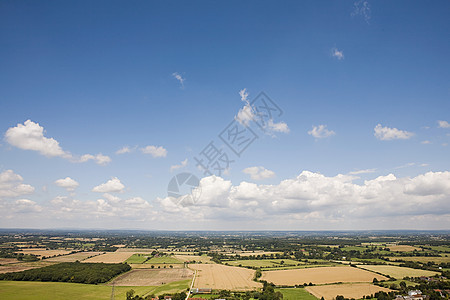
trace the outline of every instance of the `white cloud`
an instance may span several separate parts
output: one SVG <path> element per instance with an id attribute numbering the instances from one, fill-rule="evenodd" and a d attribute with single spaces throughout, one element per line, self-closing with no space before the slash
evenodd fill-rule
<path id="1" fill-rule="evenodd" d="M 117 156 L 118 155 L 122 154 L 129 153 L 133 152 L 136 148 L 137 147 L 131 148 L 129 146 L 125 146 L 120 149 L 116 151 Z"/>
<path id="2" fill-rule="evenodd" d="M 23 178 L 19 175 L 15 173 L 11 170 L 7 170 L 0 173 L 0 199 L 3 198 L 17 197 L 34 193 L 34 187 L 27 184 L 23 184 Z"/>
<path id="3" fill-rule="evenodd" d="M 24 213 L 41 212 L 43 208 L 34 201 L 26 199 L 19 199 L 14 201 L 10 208 L 10 211 L 17 213 Z"/>
<path id="4" fill-rule="evenodd" d="M 200 198 L 195 204 L 189 203 L 177 202 L 167 198 L 157 200 L 166 213 L 177 213 L 178 217 L 196 215 L 208 220 L 237 220 L 241 219 L 253 223 L 257 220 L 282 217 L 285 223 L 296 221 L 304 224 L 311 218 L 321 222 L 340 222 L 344 220 L 349 220 L 365 222 L 370 218 L 391 218 L 398 227 L 403 220 L 413 216 L 450 215 L 450 172 L 430 172 L 411 178 L 397 178 L 393 173 L 370 180 L 365 180 L 363 184 L 356 184 L 352 182 L 357 177 L 340 174 L 331 178 L 318 173 L 303 171 L 297 178 L 283 180 L 277 185 L 261 185 L 245 182 L 233 186 L 230 181 L 214 176 L 202 178 L 200 184 L 202 191 Z"/>
<path id="5" fill-rule="evenodd" d="M 72 162 L 85 162 L 93 159 L 98 165 L 107 165 L 111 160 L 109 157 L 101 154 L 94 155 L 88 154 L 81 156 L 81 158 L 74 157 L 70 152 L 63 150 L 59 144 L 59 142 L 52 138 L 44 137 L 45 129 L 37 123 L 27 119 L 23 124 L 18 123 L 16 127 L 12 127 L 7 130 L 5 134 L 5 138 L 8 143 L 20 149 L 36 151 L 42 155 L 49 157 L 61 157 L 69 160 Z"/>
<path id="6" fill-rule="evenodd" d="M 438 124 L 439 128 L 450 128 L 450 123 L 446 122 L 448 121 L 443 121 L 441 120 L 437 122 L 439 123 Z"/>
<path id="7" fill-rule="evenodd" d="M 374 128 L 374 134 L 377 139 L 382 140 L 406 139 L 410 139 L 414 134 L 414 133 L 397 129 L 397 128 L 382 127 L 382 126 L 383 125 L 379 124 Z"/>
<path id="8" fill-rule="evenodd" d="M 365 0 L 359 0 L 355 2 L 354 3 L 354 8 L 351 14 L 351 16 L 359 16 L 363 17 L 366 22 L 369 23 L 369 21 L 371 18 L 371 10 L 369 2 Z"/>
<path id="9" fill-rule="evenodd" d="M 69 177 L 67 177 L 63 179 L 59 179 L 55 181 L 55 184 L 60 187 L 64 188 L 68 191 L 74 191 L 79 185 L 79 183 L 73 179 Z"/>
<path id="10" fill-rule="evenodd" d="M 431 144 L 431 141 L 427 140 L 425 140 L 420 143 L 422 144 Z"/>
<path id="11" fill-rule="evenodd" d="M 235 120 L 245 126 L 248 126 L 250 122 L 256 119 L 256 116 L 254 108 L 251 105 L 248 99 L 248 95 L 249 95 L 246 89 L 246 88 L 243 89 L 238 92 L 241 98 L 241 101 L 245 103 L 244 107 L 241 108 L 235 118 Z"/>
<path id="12" fill-rule="evenodd" d="M 353 175 L 358 175 L 363 174 L 374 173 L 376 170 L 376 168 L 371 168 L 373 169 L 366 169 L 354 171 L 349 172 L 348 174 Z"/>
<path id="13" fill-rule="evenodd" d="M 166 157 L 167 155 L 167 150 L 161 146 L 154 146 L 150 145 L 140 149 L 145 154 L 149 154 L 153 156 L 155 158 L 162 157 Z"/>
<path id="14" fill-rule="evenodd" d="M 93 192 L 104 193 L 123 192 L 123 191 L 125 187 L 117 177 L 115 177 L 105 183 L 101 184 L 97 186 L 92 189 Z"/>
<path id="15" fill-rule="evenodd" d="M 329 137 L 335 135 L 335 132 L 327 129 L 327 125 L 321 125 L 317 126 L 313 126 L 313 129 L 310 131 L 308 131 L 308 134 L 318 139 L 319 138 L 324 138 Z"/>
<path id="16" fill-rule="evenodd" d="M 184 88 L 184 84 L 185 78 L 182 77 L 178 72 L 174 72 L 173 74 L 172 72 L 172 75 L 174 78 L 178 80 L 181 86 L 181 88 Z"/>
<path id="17" fill-rule="evenodd" d="M 52 138 L 48 138 L 44 136 L 44 128 L 38 124 L 30 120 L 26 120 L 23 125 L 19 123 L 16 127 L 12 127 L 7 130 L 5 134 L 6 141 L 10 144 L 18 148 L 25 150 L 29 150 L 38 151 L 39 153 L 48 157 L 55 157 L 72 158 L 72 155 L 68 152 L 65 151 L 60 147 L 59 142 Z"/>
<path id="18" fill-rule="evenodd" d="M 246 174 L 249 174 L 252 179 L 255 180 L 261 180 L 271 178 L 275 176 L 275 174 L 273 171 L 263 168 L 265 167 L 260 166 L 257 166 L 253 167 L 249 167 L 243 170 L 242 172 Z"/>
<path id="19" fill-rule="evenodd" d="M 345 59 L 344 58 L 344 54 L 342 50 L 338 50 L 338 49 L 334 47 L 334 48 L 331 49 L 332 56 L 338 59 L 339 60 Z"/>
<path id="20" fill-rule="evenodd" d="M 274 123 L 272 119 L 271 118 L 268 122 L 267 127 L 268 125 L 268 129 L 274 132 L 290 133 L 290 130 L 288 126 L 285 122 L 282 122 Z"/>
<path id="21" fill-rule="evenodd" d="M 170 170 L 171 172 L 177 169 L 183 168 L 187 166 L 188 162 L 188 161 L 187 157 L 185 160 L 180 163 L 182 164 L 176 165 L 172 165 L 170 168 Z"/>

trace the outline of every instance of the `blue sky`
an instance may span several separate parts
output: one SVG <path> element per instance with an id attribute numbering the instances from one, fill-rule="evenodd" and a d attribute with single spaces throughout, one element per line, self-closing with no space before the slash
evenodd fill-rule
<path id="1" fill-rule="evenodd" d="M 51 227 L 180 229 L 449 229 L 450 209 L 450 124 L 450 77 L 449 1 L 364 1 L 225 1 L 62 1 L 0 1 L 0 127 L 3 137 L 0 143 L 0 202 L 2 227 Z M 181 204 L 167 197 L 167 184 L 178 172 L 190 172 L 201 178 L 203 174 L 196 168 L 194 158 L 211 141 L 221 142 L 217 135 L 247 106 L 239 93 L 245 89 L 251 102 L 262 90 L 283 110 L 283 114 L 272 121 L 282 127 L 267 128 L 265 133 L 252 125 L 259 138 L 239 157 L 229 155 L 235 162 L 217 180 L 201 179 L 202 196 L 195 204 Z M 380 202 L 387 201 L 389 209 L 374 215 L 368 213 L 379 208 Z M 142 153 L 146 146 L 160 147 L 160 152 Z M 187 159 L 187 165 L 171 171 L 172 167 Z M 116 154 L 124 146 L 130 148 L 130 153 Z M 285 225 L 273 220 L 279 217 L 286 219 Z M 375 225 L 366 224 L 366 218 L 373 218 Z M 191 222 L 192 214 L 199 222 Z"/>

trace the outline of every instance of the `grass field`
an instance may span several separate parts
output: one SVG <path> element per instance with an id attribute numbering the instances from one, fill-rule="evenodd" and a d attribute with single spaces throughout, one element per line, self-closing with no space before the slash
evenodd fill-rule
<path id="1" fill-rule="evenodd" d="M 280 291 L 283 295 L 283 300 L 316 300 L 318 299 L 303 288 L 287 288 L 285 289 L 276 289 L 276 291 Z"/>
<path id="2" fill-rule="evenodd" d="M 388 292 L 392 290 L 382 287 L 376 286 L 372 284 L 366 283 L 357 283 L 353 284 L 349 283 L 347 284 L 337 284 L 317 286 L 306 287 L 306 290 L 318 298 L 324 297 L 325 300 L 330 300 L 334 299 L 337 295 L 341 295 L 347 298 L 359 299 L 367 295 L 371 295 L 379 291 L 383 291 Z"/>
<path id="3" fill-rule="evenodd" d="M 96 263 L 121 263 L 125 261 L 134 254 L 132 253 L 134 252 L 121 252 L 118 251 L 114 252 L 110 252 L 103 254 L 84 260 L 83 262 Z"/>
<path id="4" fill-rule="evenodd" d="M 261 279 L 275 284 L 276 285 L 285 285 L 292 286 L 311 282 L 315 284 L 324 284 L 342 282 L 372 282 L 373 278 L 377 278 L 379 280 L 383 280 L 387 279 L 386 277 L 367 271 L 352 267 L 343 266 L 341 267 L 327 267 L 311 268 L 274 271 L 264 271 Z"/>
<path id="5" fill-rule="evenodd" d="M 191 280 L 194 274 L 192 270 L 185 268 L 179 269 L 138 269 L 130 271 L 124 274 L 120 275 L 112 281 L 109 285 L 124 286 L 156 286 L 178 281 L 185 280 Z"/>
<path id="6" fill-rule="evenodd" d="M 149 256 L 141 253 L 137 253 L 139 254 L 134 254 L 127 259 L 126 262 L 129 264 L 141 264 L 145 262 L 147 259 L 148 257 Z"/>
<path id="7" fill-rule="evenodd" d="M 147 263 L 145 264 L 181 264 L 184 262 L 172 256 L 162 256 L 160 257 L 154 257 L 145 262 Z"/>
<path id="8" fill-rule="evenodd" d="M 0 281 L 0 299 L 17 300 L 29 300 L 42 299 L 63 300 L 72 299 L 95 300 L 110 300 L 112 287 L 104 285 L 93 285 L 70 283 L 42 282 L 24 282 Z M 159 286 L 123 287 L 115 287 L 115 299 L 125 299 L 127 291 L 131 289 L 135 290 L 137 294 L 141 295 L 171 293 L 183 291 L 190 286 L 190 280 L 185 280 Z"/>
<path id="9" fill-rule="evenodd" d="M 389 265 L 358 265 L 358 267 L 367 270 L 390 276 L 397 279 L 401 279 L 405 277 L 432 276 L 440 273 L 431 271 L 401 267 Z"/>
<path id="10" fill-rule="evenodd" d="M 70 262 L 81 261 L 86 259 L 90 257 L 93 257 L 101 254 L 104 252 L 77 252 L 79 253 L 67 254 L 69 255 L 58 256 L 46 259 L 45 260 L 45 261 L 58 262 Z"/>
<path id="11" fill-rule="evenodd" d="M 197 270 L 197 275 L 194 283 L 194 287 L 199 288 L 226 289 L 239 291 L 250 290 L 262 287 L 262 284 L 252 281 L 255 271 L 248 269 L 236 267 L 220 265 L 218 264 L 190 264 L 190 268 Z"/>

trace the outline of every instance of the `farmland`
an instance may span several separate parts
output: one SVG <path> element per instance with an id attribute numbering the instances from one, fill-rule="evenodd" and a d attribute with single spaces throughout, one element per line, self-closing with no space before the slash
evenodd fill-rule
<path id="1" fill-rule="evenodd" d="M 254 271 L 247 269 L 236 267 L 227 266 L 215 264 L 193 264 L 189 266 L 196 271 L 197 269 L 197 275 L 194 283 L 194 287 L 199 288 L 212 288 L 216 289 L 239 290 L 250 290 L 261 287 L 261 284 L 253 281 Z"/>
<path id="2" fill-rule="evenodd" d="M 387 278 L 383 276 L 367 271 L 351 267 L 341 266 L 343 267 L 330 267 L 310 268 L 286 270 L 268 271 L 264 271 L 261 279 L 279 285 L 293 286 L 311 282 L 314 284 L 324 284 L 342 282 L 372 282 L 373 278 L 377 278 L 379 280 L 386 280 Z"/>
<path id="3" fill-rule="evenodd" d="M 303 288 L 285 288 L 281 289 L 277 289 L 276 291 L 280 291 L 283 295 L 283 300 L 317 300 L 317 298 L 309 293 L 308 291 Z"/>
<path id="4" fill-rule="evenodd" d="M 195 272 L 186 268 L 180 268 L 178 269 L 136 269 L 121 275 L 114 279 L 109 285 L 124 286 L 155 286 L 178 281 L 191 279 Z"/>
<path id="5" fill-rule="evenodd" d="M 0 273 L 15 272 L 23 271 L 37 268 L 41 268 L 47 266 L 55 264 L 57 262 L 41 261 L 37 261 L 33 262 L 25 262 L 13 263 L 2 265 L 0 267 Z"/>
<path id="6" fill-rule="evenodd" d="M 408 252 L 415 251 L 421 251 L 422 249 L 420 248 L 408 245 L 387 245 L 387 249 L 388 247 L 390 251 Z"/>
<path id="7" fill-rule="evenodd" d="M 388 292 L 391 290 L 386 288 L 377 286 L 367 283 L 356 283 L 354 284 L 337 284 L 317 286 L 306 287 L 306 290 L 318 298 L 324 297 L 325 300 L 330 300 L 334 299 L 337 295 L 341 295 L 347 298 L 351 298 L 358 299 L 362 298 L 363 296 L 372 295 L 376 292 L 381 291 Z"/>
<path id="8" fill-rule="evenodd" d="M 394 278 L 401 279 L 405 277 L 433 276 L 439 273 L 435 272 L 426 270 L 415 269 L 403 267 L 387 265 L 358 265 L 360 268 L 371 271 L 390 276 Z"/>
<path id="9" fill-rule="evenodd" d="M 102 254 L 102 252 L 80 252 L 76 253 L 53 257 L 47 259 L 44 261 L 57 262 L 70 262 L 81 261 L 86 259 L 92 257 Z"/>
<path id="10" fill-rule="evenodd" d="M 135 253 L 132 252 L 110 252 L 112 253 L 108 253 L 102 254 L 85 260 L 82 262 L 93 263 L 121 263 L 125 261 Z"/>
<path id="11" fill-rule="evenodd" d="M 287 266 L 295 266 L 305 264 L 294 260 L 288 259 L 282 260 L 284 259 L 267 259 L 265 260 L 244 260 L 226 261 L 225 264 L 233 266 L 253 267 L 258 268 L 273 268 Z"/>
<path id="12" fill-rule="evenodd" d="M 49 250 L 45 248 L 34 248 L 30 249 L 24 249 L 19 252 L 25 254 L 30 254 L 35 255 L 39 257 L 51 257 L 59 255 L 65 255 L 71 253 L 71 251 L 67 250 L 62 250 L 64 249 L 58 250 Z"/>

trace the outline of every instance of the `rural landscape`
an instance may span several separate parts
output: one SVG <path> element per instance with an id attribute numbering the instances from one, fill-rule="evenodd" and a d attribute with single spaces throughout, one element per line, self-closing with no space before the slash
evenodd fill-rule
<path id="1" fill-rule="evenodd" d="M 64 231 L 2 230 L 0 238 L 0 299 L 47 299 L 51 294 L 52 299 L 235 299 L 303 299 L 307 300 L 320 299 L 330 300 L 335 299 L 419 299 L 417 295 L 412 298 L 408 293 L 420 293 L 420 299 L 448 299 L 450 294 L 450 237 L 448 232 L 422 232 L 416 231 L 390 232 L 172 232 L 118 231 Z"/>

